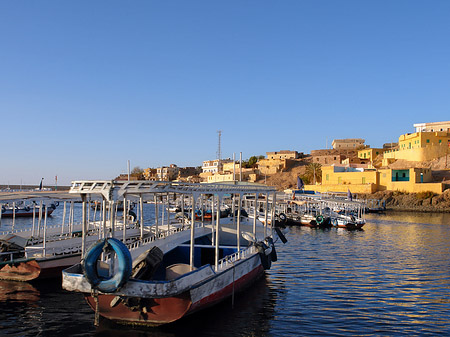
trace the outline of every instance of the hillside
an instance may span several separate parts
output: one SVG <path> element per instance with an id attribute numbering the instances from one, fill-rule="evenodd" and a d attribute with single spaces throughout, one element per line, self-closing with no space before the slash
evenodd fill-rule
<path id="1" fill-rule="evenodd" d="M 278 173 L 261 177 L 257 182 L 276 187 L 280 191 L 290 188 L 296 188 L 297 176 L 304 175 L 306 170 L 306 166 L 311 162 L 311 157 L 306 157 L 305 159 L 297 160 L 295 166 Z M 450 181 L 450 155 L 447 155 L 447 165 L 448 169 L 446 169 L 446 158 L 444 157 L 430 161 L 422 162 L 411 162 L 403 160 L 398 160 L 387 167 L 394 169 L 410 168 L 414 167 L 421 168 L 432 168 L 433 182 Z"/>

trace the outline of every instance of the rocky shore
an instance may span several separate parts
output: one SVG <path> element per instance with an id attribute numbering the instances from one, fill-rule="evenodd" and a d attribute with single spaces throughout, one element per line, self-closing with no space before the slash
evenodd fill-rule
<path id="1" fill-rule="evenodd" d="M 431 192 L 413 193 L 409 193 L 394 191 L 389 191 L 377 192 L 373 194 L 358 195 L 358 199 L 372 199 L 384 201 L 387 210 L 408 211 L 431 212 L 450 212 L 450 190 L 446 190 L 443 194 L 438 195 Z"/>

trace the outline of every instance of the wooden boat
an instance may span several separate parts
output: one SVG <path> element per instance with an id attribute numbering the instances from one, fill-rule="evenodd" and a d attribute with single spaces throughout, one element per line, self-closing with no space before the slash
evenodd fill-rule
<path id="1" fill-rule="evenodd" d="M 106 237 L 87 251 L 83 257 L 84 262 L 71 267 L 63 271 L 63 289 L 83 293 L 88 303 L 96 311 L 96 319 L 100 316 L 119 323 L 155 326 L 172 322 L 222 301 L 249 286 L 264 273 L 277 258 L 272 233 L 273 227 L 257 224 L 255 219 L 241 228 L 240 207 L 238 205 L 238 215 L 225 218 L 215 217 L 215 223 L 207 224 L 195 221 L 194 211 L 188 224 L 162 224 L 157 217 L 153 227 L 155 235 L 126 247 L 119 241 Z M 242 196 L 249 193 L 262 193 L 275 198 L 275 190 L 263 186 L 212 184 L 197 184 L 142 181 L 138 182 L 127 182 L 122 185 L 110 186 L 111 192 L 104 195 L 118 196 L 132 194 L 140 197 L 170 192 L 192 195 L 192 210 L 195 211 L 196 201 L 202 194 L 213 195 L 219 206 L 225 194 L 233 194 L 233 202 L 240 202 Z M 72 186 L 73 193 L 89 194 L 98 189 L 95 182 L 75 182 Z M 106 249 L 107 257 L 100 261 L 100 253 Z M 243 233 L 242 228 L 253 230 Z M 279 229 L 280 237 L 284 239 Z"/>

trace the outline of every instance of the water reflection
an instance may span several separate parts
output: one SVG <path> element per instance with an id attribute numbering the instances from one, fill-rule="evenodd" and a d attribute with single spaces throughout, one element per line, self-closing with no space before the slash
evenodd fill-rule
<path id="1" fill-rule="evenodd" d="M 143 327 L 139 328 L 119 325 L 107 320 L 101 320 L 100 325 L 96 332 L 96 336 L 132 337 L 135 336 L 153 336 L 164 337 L 185 335 L 206 336 L 234 336 L 238 331 L 241 336 L 266 336 L 270 330 L 270 323 L 274 315 L 274 310 L 276 303 L 276 298 L 268 286 L 268 280 L 264 277 L 259 280 L 251 287 L 240 293 L 235 294 L 234 307 L 232 305 L 232 300 L 230 299 L 218 305 L 192 315 L 172 324 L 154 328 L 147 328 Z"/>
<path id="2" fill-rule="evenodd" d="M 8 281 L 0 280 L 0 302 L 25 302 L 30 303 L 38 301 L 40 297 L 40 292 L 32 285 L 26 282 L 20 282 Z"/>
<path id="3" fill-rule="evenodd" d="M 234 309 L 231 308 L 231 300 L 191 316 L 174 324 L 152 329 L 119 326 L 103 320 L 98 328 L 94 327 L 94 313 L 86 304 L 82 295 L 63 291 L 59 283 L 42 282 L 38 284 L 0 283 L 0 328 L 3 335 L 34 336 L 76 335 L 81 336 L 174 336 L 195 334 L 199 336 L 295 336 L 299 335 L 316 336 L 356 336 L 373 335 L 392 336 L 421 335 L 425 336 L 450 335 L 450 214 L 409 214 L 397 212 L 383 215 L 368 215 L 364 231 L 351 231 L 335 229 L 320 230 L 303 227 L 292 227 L 287 234 L 288 241 L 287 245 L 276 244 L 279 259 L 260 281 L 243 293 L 237 294 Z M 146 209 L 152 211 L 152 205 L 145 205 Z"/>

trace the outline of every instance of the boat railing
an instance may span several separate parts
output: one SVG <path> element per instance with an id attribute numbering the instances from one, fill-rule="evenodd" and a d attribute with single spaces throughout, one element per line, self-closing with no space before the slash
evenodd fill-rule
<path id="1" fill-rule="evenodd" d="M 0 236 L 3 235 L 14 234 L 19 233 L 23 233 L 28 231 L 31 232 L 32 230 L 32 228 L 24 228 L 22 229 L 16 229 L 5 231 L 0 232 Z M 47 230 L 56 229 L 61 229 L 62 225 L 49 225 L 45 228 L 47 228 Z M 66 224 L 65 227 L 68 227 Z M 41 230 L 42 232 L 42 229 Z"/>
<path id="2" fill-rule="evenodd" d="M 152 242 L 154 242 L 160 239 L 164 239 L 177 233 L 190 229 L 190 225 L 184 225 L 186 226 L 178 227 L 171 227 L 170 229 L 153 234 L 155 235 L 149 236 L 140 240 L 137 240 L 130 244 L 127 244 L 127 247 L 129 250 L 133 250 L 138 248 L 144 245 L 146 245 Z M 202 225 L 198 224 L 194 226 L 197 228 L 200 228 L 201 226 Z"/>
<path id="3" fill-rule="evenodd" d="M 253 244 L 252 246 L 240 249 L 240 250 L 223 258 L 218 261 L 218 270 L 221 270 L 226 269 L 232 266 L 234 266 L 234 263 L 242 258 L 244 258 L 256 252 L 256 248 Z"/>
<path id="4" fill-rule="evenodd" d="M 1 252 L 0 255 L 0 263 L 5 263 L 12 262 L 16 259 L 14 259 L 14 254 L 21 254 L 25 252 L 24 250 L 17 250 L 15 251 L 5 252 Z M 9 255 L 9 260 L 4 257 L 8 257 Z"/>

